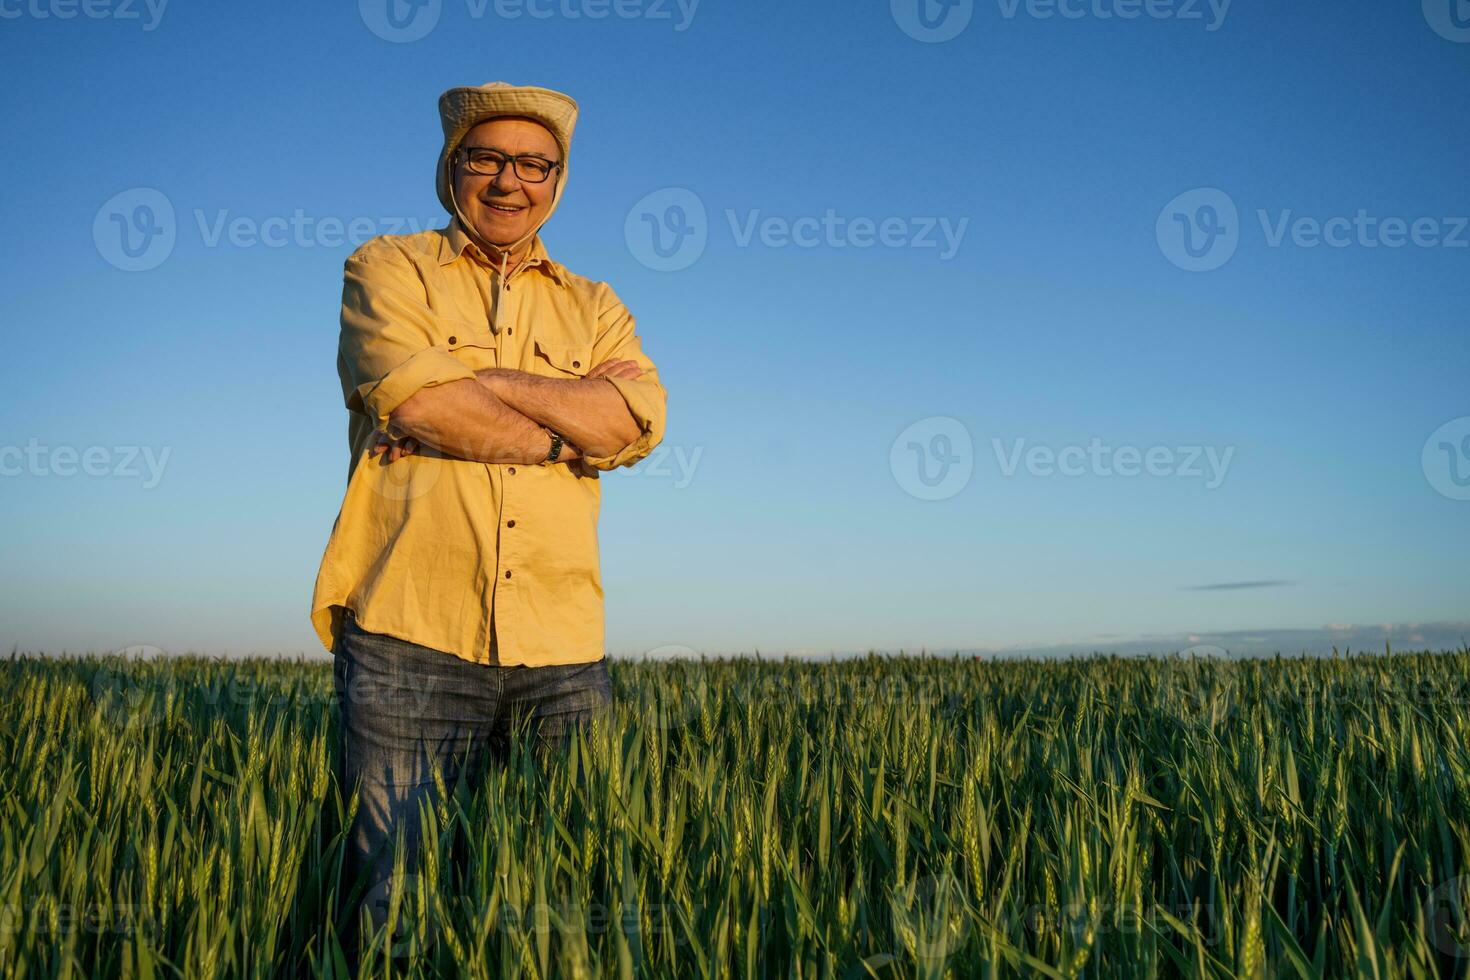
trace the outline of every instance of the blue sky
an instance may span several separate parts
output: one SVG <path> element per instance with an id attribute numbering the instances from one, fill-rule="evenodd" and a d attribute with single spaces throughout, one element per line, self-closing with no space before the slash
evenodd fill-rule
<path id="1" fill-rule="evenodd" d="M 1469 635 L 1470 368 L 1470 130 L 1456 96 L 1470 80 L 1470 9 L 1467 5 L 1106 0 L 759 4 L 726 0 L 390 0 L 314 4 L 0 0 L 5 207 L 0 510 L 0 643 L 21 649 L 318 652 L 307 618 L 312 581 L 342 495 L 348 453 L 335 359 L 342 260 L 363 237 L 443 224 L 431 181 L 442 89 L 499 79 L 565 90 L 582 104 L 565 200 L 542 235 L 553 257 L 619 291 L 671 393 L 664 452 L 605 480 L 601 539 L 610 651 L 803 652 L 906 649 L 1319 648 L 1338 638 L 1450 645 Z"/>

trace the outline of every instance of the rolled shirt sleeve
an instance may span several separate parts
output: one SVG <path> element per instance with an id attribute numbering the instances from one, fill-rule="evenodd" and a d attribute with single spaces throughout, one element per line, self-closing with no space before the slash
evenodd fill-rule
<path id="1" fill-rule="evenodd" d="M 385 428 L 392 411 L 420 389 L 463 379 L 475 380 L 475 373 L 437 340 L 442 331 L 437 328 L 439 318 L 427 304 L 425 287 L 412 262 L 396 246 L 369 241 L 345 262 L 338 367 L 347 408 L 371 417 L 378 428 Z"/>
<path id="2" fill-rule="evenodd" d="M 640 436 L 611 456 L 583 456 L 584 462 L 601 471 L 632 465 L 645 457 L 664 439 L 667 392 L 661 384 L 655 364 L 643 351 L 636 329 L 635 319 L 610 286 L 601 282 L 598 300 L 598 336 L 594 344 L 593 363 L 600 363 L 610 358 L 634 360 L 645 370 L 637 379 L 608 378 L 623 398 L 640 429 Z"/>

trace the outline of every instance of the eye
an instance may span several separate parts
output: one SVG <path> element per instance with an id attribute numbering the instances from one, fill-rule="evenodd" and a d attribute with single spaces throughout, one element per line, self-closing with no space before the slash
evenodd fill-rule
<path id="1" fill-rule="evenodd" d="M 494 151 L 479 149 L 472 149 L 465 154 L 467 162 L 471 169 L 495 171 L 503 167 L 506 157 Z"/>

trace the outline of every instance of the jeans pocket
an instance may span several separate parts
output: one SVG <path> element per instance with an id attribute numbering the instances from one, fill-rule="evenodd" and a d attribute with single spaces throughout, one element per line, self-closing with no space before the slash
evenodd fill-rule
<path id="1" fill-rule="evenodd" d="M 510 695 L 507 699 L 510 727 L 514 729 L 527 722 L 544 740 L 561 738 L 574 727 L 581 725 L 609 709 L 612 703 L 612 693 L 605 658 L 595 662 L 530 668 L 507 668 L 518 673 L 508 676 Z"/>

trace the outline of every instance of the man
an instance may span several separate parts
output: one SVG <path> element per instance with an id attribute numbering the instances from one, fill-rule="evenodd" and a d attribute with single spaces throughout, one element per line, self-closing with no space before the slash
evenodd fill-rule
<path id="1" fill-rule="evenodd" d="M 435 798 L 435 767 L 447 785 L 472 776 L 528 722 L 541 744 L 557 742 L 610 704 L 597 538 L 601 471 L 634 464 L 664 437 L 666 394 L 635 330 L 634 320 L 608 284 L 580 277 L 549 258 L 537 233 L 564 195 L 577 103 L 558 91 L 499 83 L 448 90 L 438 102 L 445 137 L 436 174 L 437 195 L 452 218 L 445 230 L 372 239 L 346 260 L 338 366 L 349 417 L 351 459 L 347 489 L 316 582 L 310 617 L 321 641 L 332 652 L 342 724 L 340 775 L 345 792 L 361 787 L 343 888 L 358 884 L 379 897 L 392 868 L 394 834 L 403 832 L 412 869 L 419 843 L 418 804 Z"/>

